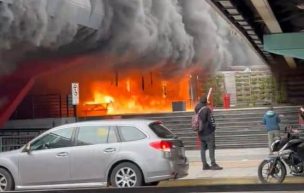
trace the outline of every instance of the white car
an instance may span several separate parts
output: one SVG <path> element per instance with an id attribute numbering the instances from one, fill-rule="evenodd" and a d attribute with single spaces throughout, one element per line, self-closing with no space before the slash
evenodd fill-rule
<path id="1" fill-rule="evenodd" d="M 97 187 L 110 185 L 116 187 L 131 187 L 145 185 L 156 185 L 159 181 L 184 177 L 188 174 L 189 164 L 185 154 L 184 146 L 182 141 L 176 138 L 176 136 L 159 121 L 143 120 L 106 120 L 102 121 L 81 122 L 64 125 L 49 130 L 39 136 L 20 149 L 10 152 L 0 153 L 0 191 L 32 189 L 73 188 L 80 187 Z"/>

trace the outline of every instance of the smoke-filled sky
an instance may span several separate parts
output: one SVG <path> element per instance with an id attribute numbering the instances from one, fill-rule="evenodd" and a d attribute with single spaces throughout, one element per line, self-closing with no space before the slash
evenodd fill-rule
<path id="1" fill-rule="evenodd" d="M 131 68 L 136 65 L 177 65 L 176 70 L 182 70 L 194 64 L 204 65 L 205 69 L 216 70 L 234 65 L 243 65 L 248 66 L 262 63 L 253 50 L 249 49 L 248 45 L 231 34 L 229 25 L 215 13 L 213 9 L 203 0 L 0 0 L 0 74 L 9 73 L 15 69 L 18 64 L 29 56 L 42 55 L 47 58 L 49 53 L 59 53 L 64 54 L 92 52 L 99 54 L 108 54 L 124 58 L 124 62 Z M 83 26 L 91 26 L 89 28 Z"/>

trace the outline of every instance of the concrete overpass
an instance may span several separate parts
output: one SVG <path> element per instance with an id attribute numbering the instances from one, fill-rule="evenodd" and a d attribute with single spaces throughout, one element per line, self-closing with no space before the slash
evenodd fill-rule
<path id="1" fill-rule="evenodd" d="M 304 102 L 304 46 L 304 0 L 249 0 L 208 0 L 219 12 L 245 36 L 250 43 L 257 51 L 268 63 L 278 80 L 278 82 L 286 91 L 288 101 L 296 104 L 300 104 Z"/>
<path id="2" fill-rule="evenodd" d="M 267 60 L 270 65 L 276 68 L 280 65 L 286 64 L 291 68 L 299 68 L 303 63 L 304 31 L 304 17 L 303 13 L 304 9 L 304 0 L 298 0 L 296 1 L 292 0 L 288 1 L 282 0 L 245 0 L 241 1 L 233 0 L 210 0 L 211 3 L 228 19 L 238 28 L 241 33 L 243 33 L 260 54 Z"/>

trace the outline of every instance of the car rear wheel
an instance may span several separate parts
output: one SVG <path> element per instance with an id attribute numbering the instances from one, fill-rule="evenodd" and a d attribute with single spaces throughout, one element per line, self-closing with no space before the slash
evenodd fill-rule
<path id="1" fill-rule="evenodd" d="M 111 174 L 110 181 L 112 186 L 121 188 L 126 187 L 131 187 L 142 186 L 143 184 L 143 178 L 142 174 L 140 170 L 136 165 L 131 163 L 126 162 L 118 165 L 114 168 Z"/>
<path id="2" fill-rule="evenodd" d="M 6 170 L 2 168 L 0 168 L 0 192 L 9 191 L 13 190 L 13 180 L 11 174 Z"/>

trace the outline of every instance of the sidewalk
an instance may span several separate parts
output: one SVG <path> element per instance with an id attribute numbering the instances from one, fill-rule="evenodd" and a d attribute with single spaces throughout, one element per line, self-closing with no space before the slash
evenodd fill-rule
<path id="1" fill-rule="evenodd" d="M 186 156 L 188 157 L 190 164 L 189 175 L 185 179 L 190 179 L 213 178 L 253 178 L 257 178 L 257 172 L 258 166 L 263 159 L 267 157 L 268 153 L 268 148 L 252 148 L 250 149 L 226 149 L 216 150 L 216 154 L 215 152 L 217 163 L 225 169 L 219 171 L 215 171 L 209 170 L 203 172 L 200 157 L 200 151 L 198 150 L 190 151 L 186 151 Z M 209 160 L 209 153 L 207 150 L 206 154 L 207 156 L 207 160 Z"/>
<path id="2" fill-rule="evenodd" d="M 201 162 L 200 157 L 200 150 L 186 151 L 186 155 L 188 158 L 190 163 L 189 174 L 187 177 L 181 179 L 161 182 L 160 186 L 164 187 L 181 186 L 211 185 L 218 185 L 223 184 L 227 185 L 232 184 L 259 184 L 260 182 L 258 179 L 258 167 L 262 160 L 267 157 L 269 152 L 268 148 L 251 148 L 247 149 L 226 149 L 216 150 L 216 159 L 218 164 L 224 168 L 223 170 L 214 171 L 208 170 L 203 171 Z M 304 177 L 299 177 L 291 176 L 287 170 L 287 176 L 283 183 L 304 183 Z M 209 160 L 208 151 L 207 152 L 207 160 Z"/>

